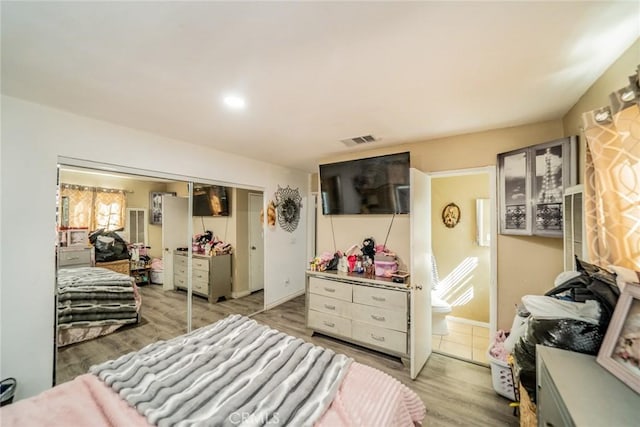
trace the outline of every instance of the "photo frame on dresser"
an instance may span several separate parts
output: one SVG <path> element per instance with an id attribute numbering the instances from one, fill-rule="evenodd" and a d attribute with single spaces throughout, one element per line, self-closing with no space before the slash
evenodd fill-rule
<path id="1" fill-rule="evenodd" d="M 624 288 L 617 303 L 602 344 L 597 356 L 597 362 L 604 368 L 635 391 L 640 394 L 640 284 L 629 283 Z"/>
<path id="2" fill-rule="evenodd" d="M 532 235 L 561 238 L 563 234 L 562 223 L 562 207 L 564 190 L 577 182 L 577 137 L 571 136 L 499 154 L 497 159 L 499 183 L 499 196 L 500 234 L 521 235 Z"/>

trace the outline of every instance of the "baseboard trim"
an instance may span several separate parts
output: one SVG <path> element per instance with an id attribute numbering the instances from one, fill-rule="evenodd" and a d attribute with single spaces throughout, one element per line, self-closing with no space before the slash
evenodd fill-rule
<path id="1" fill-rule="evenodd" d="M 265 310 L 268 310 L 273 308 L 284 303 L 301 295 L 305 295 L 305 289 L 303 289 L 299 291 L 289 295 L 268 305 L 265 305 Z"/>
<path id="2" fill-rule="evenodd" d="M 236 292 L 232 291 L 231 297 L 234 299 L 235 299 L 247 296 L 251 294 L 251 291 L 247 290 L 246 291 L 242 291 Z"/>
<path id="3" fill-rule="evenodd" d="M 456 322 L 472 325 L 481 327 L 490 328 L 490 327 L 489 323 L 472 320 L 458 317 L 447 315 L 446 318 Z"/>

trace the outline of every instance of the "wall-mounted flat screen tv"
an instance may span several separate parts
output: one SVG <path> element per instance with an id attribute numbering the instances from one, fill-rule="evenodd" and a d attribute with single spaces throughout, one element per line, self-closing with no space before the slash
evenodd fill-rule
<path id="1" fill-rule="evenodd" d="M 321 195 L 322 210 L 324 215 L 345 214 L 402 214 L 409 213 L 409 180 L 410 158 L 409 152 L 395 154 L 320 165 Z"/>
<path id="2" fill-rule="evenodd" d="M 193 197 L 193 216 L 230 216 L 230 207 L 229 192 L 227 187 L 212 185 L 210 186 L 199 186 L 194 188 Z"/>

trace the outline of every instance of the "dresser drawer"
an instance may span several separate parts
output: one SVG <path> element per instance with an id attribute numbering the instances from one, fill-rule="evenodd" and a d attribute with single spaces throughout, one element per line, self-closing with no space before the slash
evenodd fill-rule
<path id="1" fill-rule="evenodd" d="M 197 270 L 202 270 L 208 273 L 209 269 L 209 263 L 208 259 L 194 258 L 192 260 L 192 269 Z"/>
<path id="2" fill-rule="evenodd" d="M 352 335 L 353 339 L 398 353 L 407 354 L 407 337 L 406 333 L 391 330 L 374 326 L 356 321 L 352 321 Z"/>
<path id="3" fill-rule="evenodd" d="M 352 334 L 351 329 L 351 320 L 347 319 L 341 317 L 312 310 L 308 310 L 308 327 L 315 330 L 328 332 L 345 337 L 351 337 Z"/>
<path id="4" fill-rule="evenodd" d="M 332 314 L 346 318 L 351 318 L 352 308 L 352 304 L 346 301 L 315 294 L 309 294 L 309 309 L 321 312 Z"/>
<path id="5" fill-rule="evenodd" d="M 209 272 L 204 270 L 197 269 L 193 269 L 192 272 L 193 272 L 192 279 L 195 283 L 197 281 L 201 282 L 208 283 L 209 279 Z"/>
<path id="6" fill-rule="evenodd" d="M 187 280 L 186 276 L 174 274 L 174 283 L 175 287 L 183 288 L 186 289 L 187 287 Z"/>
<path id="7" fill-rule="evenodd" d="M 174 269 L 175 267 L 176 266 L 184 266 L 186 269 L 187 265 L 187 257 L 188 256 L 175 254 L 174 259 Z"/>
<path id="8" fill-rule="evenodd" d="M 340 282 L 313 277 L 309 277 L 309 288 L 311 293 L 322 295 L 350 302 L 352 301 L 352 285 Z"/>
<path id="9" fill-rule="evenodd" d="M 407 332 L 407 318 L 406 311 L 391 310 L 378 307 L 363 305 L 354 303 L 352 310 L 352 319 L 358 321 L 380 327 L 403 332 Z"/>
<path id="10" fill-rule="evenodd" d="M 91 266 L 91 248 L 82 248 L 80 249 L 64 250 L 60 250 L 58 254 L 58 264 L 60 267 L 69 266 Z"/>
<path id="11" fill-rule="evenodd" d="M 186 277 L 187 275 L 187 267 L 183 265 L 179 264 L 176 264 L 174 267 L 174 274 L 179 276 Z"/>
<path id="12" fill-rule="evenodd" d="M 194 281 L 192 283 L 192 291 L 195 292 L 208 296 L 208 282 Z"/>
<path id="13" fill-rule="evenodd" d="M 353 302 L 356 303 L 380 307 L 388 309 L 398 310 L 406 312 L 407 308 L 407 297 L 405 292 L 389 290 L 366 286 L 354 286 L 353 293 Z"/>

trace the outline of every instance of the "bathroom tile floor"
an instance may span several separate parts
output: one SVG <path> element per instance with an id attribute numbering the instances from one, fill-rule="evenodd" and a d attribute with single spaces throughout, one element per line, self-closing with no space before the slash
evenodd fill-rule
<path id="1" fill-rule="evenodd" d="M 443 354 L 450 355 L 459 358 L 470 360 L 477 363 L 488 365 L 489 361 L 486 354 L 489 344 L 490 335 L 488 327 L 478 326 L 447 318 L 447 325 L 449 330 L 449 334 L 444 336 L 434 335 L 432 337 L 433 350 Z"/>

